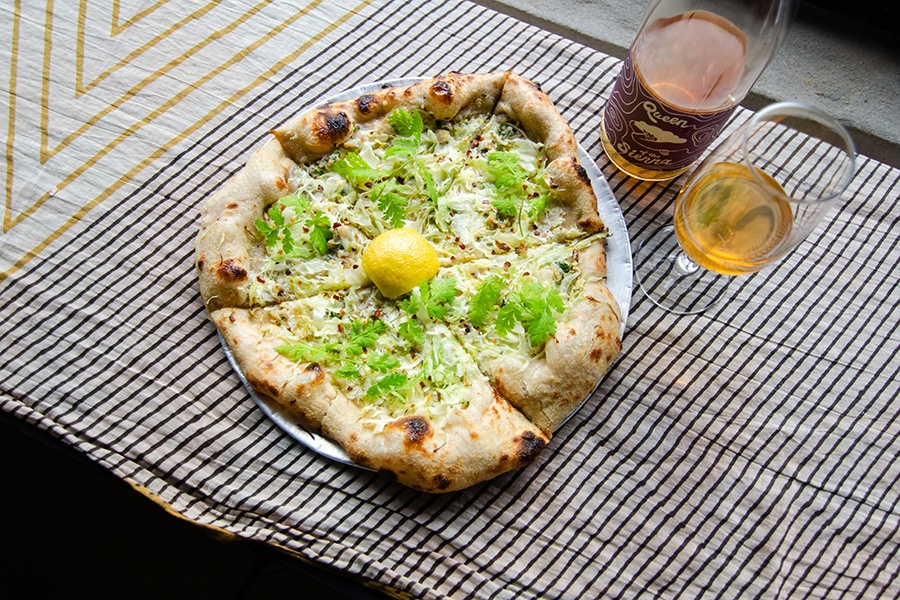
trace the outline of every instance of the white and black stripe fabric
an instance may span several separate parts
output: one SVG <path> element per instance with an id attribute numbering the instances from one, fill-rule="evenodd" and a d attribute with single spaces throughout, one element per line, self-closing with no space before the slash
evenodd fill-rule
<path id="1" fill-rule="evenodd" d="M 620 175 L 602 153 L 599 131 L 601 111 L 621 63 L 614 58 L 482 6 L 453 0 L 378 0 L 357 6 L 357 12 L 268 80 L 174 146 L 0 283 L 0 407 L 55 436 L 187 519 L 287 549 L 300 557 L 368 580 L 400 596 L 419 598 L 900 598 L 900 375 L 899 172 L 862 156 L 843 205 L 788 257 L 764 272 L 736 280 L 719 310 L 682 318 L 659 311 L 636 290 L 620 358 L 593 397 L 558 433 L 533 465 L 458 493 L 434 496 L 408 490 L 379 475 L 326 460 L 291 440 L 259 411 L 229 365 L 199 296 L 192 256 L 200 203 L 238 170 L 271 129 L 317 99 L 362 83 L 405 76 L 509 69 L 541 83 L 608 178 L 634 241 L 668 220 L 679 181 L 651 185 Z M 21 249 L 10 234 L 0 234 L 0 258 L 14 260 Z M 731 128 L 750 114 L 740 109 Z"/>

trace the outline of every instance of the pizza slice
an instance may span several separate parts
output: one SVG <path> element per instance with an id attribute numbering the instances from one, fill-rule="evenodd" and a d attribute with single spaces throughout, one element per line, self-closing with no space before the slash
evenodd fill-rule
<path id="1" fill-rule="evenodd" d="M 405 485 L 427 492 L 446 492 L 461 489 L 530 463 L 549 441 L 545 434 L 501 397 L 452 334 L 438 325 L 416 333 L 421 339 L 411 338 L 400 315 L 382 313 L 377 300 L 321 296 L 259 309 L 227 308 L 210 313 L 253 388 L 277 400 L 299 418 L 310 431 L 319 432 L 337 442 L 355 463 L 392 475 Z"/>

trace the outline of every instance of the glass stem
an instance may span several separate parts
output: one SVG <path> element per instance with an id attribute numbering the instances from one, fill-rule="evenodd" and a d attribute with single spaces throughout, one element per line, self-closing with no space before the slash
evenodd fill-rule
<path id="1" fill-rule="evenodd" d="M 689 258 L 683 251 L 679 251 L 675 259 L 675 265 L 676 271 L 680 276 L 690 275 L 698 271 L 701 267 Z"/>

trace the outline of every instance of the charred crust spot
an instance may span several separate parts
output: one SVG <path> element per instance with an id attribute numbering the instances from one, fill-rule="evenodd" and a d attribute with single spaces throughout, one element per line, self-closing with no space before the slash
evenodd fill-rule
<path id="1" fill-rule="evenodd" d="M 354 443 L 358 442 L 359 437 L 358 434 L 354 433 L 351 433 L 349 437 L 350 441 Z"/>
<path id="2" fill-rule="evenodd" d="M 590 359 L 594 362 L 600 362 L 604 360 L 604 352 L 602 348 L 593 348 L 590 353 Z"/>
<path id="3" fill-rule="evenodd" d="M 397 426 L 401 428 L 404 434 L 404 445 L 409 449 L 415 447 L 421 447 L 424 441 L 433 435 L 433 430 L 430 423 L 426 418 L 416 415 L 412 415 L 400 418 L 396 422 Z"/>
<path id="4" fill-rule="evenodd" d="M 436 487 L 441 490 L 445 490 L 451 485 L 452 481 L 446 475 L 442 474 L 438 474 L 433 477 L 433 481 Z"/>
<path id="5" fill-rule="evenodd" d="M 248 276 L 248 274 L 246 270 L 236 263 L 235 259 L 225 259 L 219 266 L 217 270 L 217 274 L 220 279 L 227 282 L 238 282 L 246 280 Z"/>
<path id="6" fill-rule="evenodd" d="M 434 98 L 447 105 L 451 105 L 453 98 L 453 92 L 450 84 L 445 81 L 439 80 L 431 85 L 431 93 Z"/>
<path id="7" fill-rule="evenodd" d="M 324 380 L 324 373 L 319 364 L 314 362 L 313 362 L 304 367 L 304 373 L 311 376 L 311 380 L 307 381 L 302 385 L 307 385 L 318 382 Z"/>
<path id="8" fill-rule="evenodd" d="M 345 137 L 350 131 L 350 119 L 344 111 L 336 112 L 321 111 L 316 115 L 313 127 L 314 135 L 321 140 L 333 143 L 337 143 Z"/>
<path id="9" fill-rule="evenodd" d="M 376 103 L 376 97 L 371 94 L 364 94 L 356 99 L 356 104 L 359 111 L 363 114 L 368 115 L 373 109 Z"/>
<path id="10" fill-rule="evenodd" d="M 582 165 L 578 163 L 574 156 L 572 159 L 573 163 L 573 167 L 578 178 L 587 185 L 591 185 L 590 177 Z"/>
<path id="11" fill-rule="evenodd" d="M 234 313 L 232 313 L 228 315 L 229 322 L 234 323 L 237 321 L 236 317 Z"/>
<path id="12" fill-rule="evenodd" d="M 199 271 L 203 271 L 204 267 L 204 262 L 202 259 L 197 261 L 197 267 Z"/>
<path id="13" fill-rule="evenodd" d="M 267 395 L 273 398 L 277 398 L 280 390 L 275 385 L 268 381 L 257 378 L 253 378 L 250 382 L 252 388 L 259 392 Z"/>
<path id="14" fill-rule="evenodd" d="M 541 438 L 537 436 L 531 431 L 525 431 L 522 435 L 515 438 L 516 448 L 516 457 L 520 465 L 528 464 L 533 461 L 546 445 L 546 442 Z"/>
<path id="15" fill-rule="evenodd" d="M 304 370 L 308 372 L 318 375 L 322 373 L 320 365 L 316 362 L 312 362 L 306 366 Z"/>
<path id="16" fill-rule="evenodd" d="M 236 202 L 230 202 L 226 207 L 227 209 L 232 210 L 237 209 L 239 206 L 240 205 Z"/>

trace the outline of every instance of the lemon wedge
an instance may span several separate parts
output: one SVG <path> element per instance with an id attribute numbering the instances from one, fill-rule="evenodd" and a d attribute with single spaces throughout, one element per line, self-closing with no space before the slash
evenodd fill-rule
<path id="1" fill-rule="evenodd" d="M 439 267 L 439 261 L 435 250 L 423 236 L 413 229 L 404 227 L 386 231 L 374 238 L 363 252 L 362 265 L 364 271 L 385 297 L 392 299 L 409 292 L 423 282 L 437 275 Z"/>

